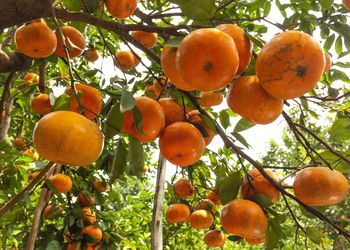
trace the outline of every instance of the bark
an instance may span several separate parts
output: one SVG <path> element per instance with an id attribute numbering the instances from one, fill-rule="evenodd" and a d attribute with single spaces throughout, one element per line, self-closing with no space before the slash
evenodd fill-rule
<path id="1" fill-rule="evenodd" d="M 165 180 L 166 164 L 166 160 L 162 157 L 164 156 L 159 155 L 158 167 L 157 172 L 156 190 L 155 192 L 153 210 L 152 220 L 151 243 L 151 249 L 154 250 L 162 250 L 163 248 L 162 222 L 163 209 L 164 199 L 164 186 Z"/>

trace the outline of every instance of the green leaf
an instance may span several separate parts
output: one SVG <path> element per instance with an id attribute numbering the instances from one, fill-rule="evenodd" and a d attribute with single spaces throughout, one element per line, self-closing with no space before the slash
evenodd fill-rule
<path id="1" fill-rule="evenodd" d="M 124 141 L 121 137 L 120 140 L 118 142 L 117 146 L 113 159 L 110 175 L 110 182 L 112 183 L 117 179 L 125 172 L 127 164 L 127 157 L 128 153 L 125 142 Z"/>
<path id="2" fill-rule="evenodd" d="M 57 65 L 59 71 L 61 76 L 65 76 L 66 75 L 68 71 L 68 67 L 67 66 L 61 58 L 58 58 Z"/>
<path id="3" fill-rule="evenodd" d="M 68 10 L 73 11 L 78 11 L 82 9 L 82 5 L 80 0 L 63 0 L 64 5 Z"/>
<path id="4" fill-rule="evenodd" d="M 256 202 L 256 203 L 265 208 L 268 207 L 272 206 L 273 204 L 269 198 L 265 195 L 261 194 L 255 194 L 254 196 L 253 194 L 252 200 Z"/>
<path id="5" fill-rule="evenodd" d="M 335 49 L 337 54 L 340 55 L 342 52 L 343 43 L 342 42 L 342 36 L 338 36 L 335 43 Z"/>
<path id="6" fill-rule="evenodd" d="M 334 0 L 320 0 L 320 5 L 321 3 L 322 10 L 329 10 L 331 8 L 333 1 Z"/>
<path id="7" fill-rule="evenodd" d="M 234 129 L 234 132 L 238 132 L 237 133 L 248 129 L 256 125 L 256 124 L 250 121 L 245 119 L 246 118 L 241 118 L 237 124 L 236 125 Z"/>
<path id="8" fill-rule="evenodd" d="M 130 175 L 140 176 L 143 172 L 144 162 L 144 150 L 142 145 L 140 141 L 135 138 L 131 136 L 129 136 L 129 149 L 128 160 L 129 164 L 128 167 L 128 171 Z"/>
<path id="9" fill-rule="evenodd" d="M 221 125 L 226 129 L 227 129 L 230 124 L 230 119 L 228 113 L 227 114 L 226 110 L 222 110 L 221 112 L 220 110 L 220 114 L 219 116 Z"/>
<path id="10" fill-rule="evenodd" d="M 212 18 L 215 14 L 216 10 L 215 0 L 203 0 L 199 1 L 197 0 L 189 0 L 187 1 L 177 1 L 179 6 L 182 11 L 184 15 L 192 19 L 197 20 L 208 19 Z"/>
<path id="11" fill-rule="evenodd" d="M 243 180 L 239 172 L 235 172 L 230 174 L 229 174 L 227 178 L 222 180 L 220 184 L 219 185 L 219 195 L 223 205 L 224 205 L 233 200 L 237 197 L 239 189 L 241 185 Z"/>
<path id="12" fill-rule="evenodd" d="M 142 114 L 139 109 L 135 106 L 132 110 L 133 114 L 134 123 L 136 127 L 138 133 L 142 135 L 144 135 L 144 133 L 142 127 Z"/>
<path id="13" fill-rule="evenodd" d="M 329 51 L 331 47 L 332 46 L 335 39 L 335 34 L 333 34 L 327 38 L 324 45 L 324 49 L 327 51 Z"/>
<path id="14" fill-rule="evenodd" d="M 46 248 L 46 250 L 61 250 L 61 247 L 59 242 L 55 240 L 52 241 L 51 240 Z"/>
<path id="15" fill-rule="evenodd" d="M 120 111 L 120 104 L 118 103 L 116 103 L 111 109 L 108 114 L 107 117 L 106 121 L 104 125 L 104 132 L 106 139 L 110 138 L 119 133 L 122 123 L 122 114 Z"/>
<path id="16" fill-rule="evenodd" d="M 65 110 L 69 110 L 71 105 L 70 96 L 66 94 L 61 94 L 55 101 L 53 107 L 53 111 Z"/>
<path id="17" fill-rule="evenodd" d="M 332 139 L 339 141 L 345 141 L 350 140 L 350 132 L 349 134 L 350 128 L 350 118 L 337 116 L 337 117 L 330 130 L 330 135 Z"/>
<path id="18" fill-rule="evenodd" d="M 200 117 L 209 128 L 215 133 L 216 133 L 216 127 L 213 121 L 211 120 L 213 119 L 211 119 L 205 115 L 201 114 L 199 114 Z"/>
<path id="19" fill-rule="evenodd" d="M 122 91 L 121 98 L 120 109 L 121 113 L 125 113 L 125 112 L 130 110 L 134 108 L 135 106 L 135 101 L 133 97 L 133 94 L 130 92 L 125 88 L 123 88 Z"/>
<path id="20" fill-rule="evenodd" d="M 247 148 L 248 148 L 252 147 L 250 145 L 246 140 L 240 133 L 234 132 L 231 134 L 241 143 Z"/>
<path id="21" fill-rule="evenodd" d="M 328 162 L 330 163 L 333 168 L 340 172 L 344 174 L 350 174 L 350 164 L 347 162 L 343 160 L 336 155 L 329 151 L 326 151 L 319 153 L 319 155 Z M 350 151 L 345 152 L 335 151 L 338 153 L 342 155 L 346 158 L 350 159 Z M 316 158 L 320 161 L 322 161 L 323 160 L 319 157 Z"/>
<path id="22" fill-rule="evenodd" d="M 184 38 L 185 37 L 179 36 L 181 37 L 172 38 L 174 39 L 170 39 L 166 42 L 166 46 L 167 44 L 168 46 L 176 48 L 179 47 L 179 46 L 181 42 Z"/>
<path id="23" fill-rule="evenodd" d="M 307 237 L 316 244 L 321 244 L 322 242 L 322 234 L 319 228 L 311 227 L 306 227 L 305 229 Z"/>

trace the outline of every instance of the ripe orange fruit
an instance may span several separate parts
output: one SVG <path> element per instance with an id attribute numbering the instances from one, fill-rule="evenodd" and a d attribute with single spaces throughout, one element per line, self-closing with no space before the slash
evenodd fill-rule
<path id="1" fill-rule="evenodd" d="M 116 62 L 115 62 L 117 67 L 123 70 L 128 71 L 135 68 L 139 63 L 140 62 L 138 58 L 134 55 L 132 51 L 120 51 L 116 53 Z"/>
<path id="2" fill-rule="evenodd" d="M 107 183 L 101 181 L 97 181 L 97 180 L 93 182 L 94 189 L 99 192 L 103 192 L 107 191 L 108 188 Z"/>
<path id="3" fill-rule="evenodd" d="M 147 85 L 145 89 L 145 94 L 147 97 L 154 98 L 156 97 L 154 90 L 154 86 L 152 85 Z"/>
<path id="4" fill-rule="evenodd" d="M 177 103 L 175 99 L 171 98 L 161 98 L 160 97 L 159 102 L 162 107 L 164 111 L 165 119 L 165 126 L 167 126 L 175 122 L 182 121 L 184 121 L 184 112 L 182 108 L 179 103 Z"/>
<path id="5" fill-rule="evenodd" d="M 217 91 L 213 91 L 215 92 L 201 92 L 199 96 L 198 103 L 203 107 L 210 107 L 214 106 L 219 105 L 221 104 L 223 100 L 223 96 L 221 92 Z"/>
<path id="6" fill-rule="evenodd" d="M 232 24 L 222 24 L 216 27 L 216 28 L 226 33 L 232 37 L 235 43 L 238 52 L 239 60 L 239 65 L 236 75 L 240 74 L 245 71 L 250 61 L 252 54 L 252 45 L 249 39 L 245 33 L 243 29 L 236 25 Z"/>
<path id="7" fill-rule="evenodd" d="M 117 1 L 113 0 L 106 0 L 105 3 L 108 13 L 114 17 L 119 18 L 126 18 L 133 14 L 137 7 L 137 0 L 119 0 Z"/>
<path id="8" fill-rule="evenodd" d="M 6 116 L 6 115 L 5 111 L 2 111 L 1 116 L 1 122 L 3 122 L 5 120 Z"/>
<path id="9" fill-rule="evenodd" d="M 80 192 L 78 195 L 78 202 L 82 207 L 86 207 L 95 205 L 96 203 L 95 198 L 84 194 L 85 193 Z"/>
<path id="10" fill-rule="evenodd" d="M 157 97 L 162 93 L 164 94 L 166 89 L 163 91 L 163 88 L 167 88 L 166 87 L 168 83 L 167 79 L 163 77 L 160 77 L 158 82 L 158 79 L 155 79 L 153 82 L 154 92 Z"/>
<path id="11" fill-rule="evenodd" d="M 99 53 L 97 49 L 95 48 L 91 48 L 86 50 L 83 52 L 83 55 L 87 61 L 92 62 L 94 62 L 98 60 L 100 56 L 99 57 Z"/>
<path id="12" fill-rule="evenodd" d="M 87 226 L 82 229 L 82 234 L 84 235 L 88 235 L 90 239 L 91 238 L 94 239 L 93 242 L 88 242 L 91 243 L 97 243 L 101 241 L 103 236 L 103 233 L 101 229 L 95 226 L 91 225 Z"/>
<path id="13" fill-rule="evenodd" d="M 27 87 L 31 87 L 30 86 L 32 83 L 37 84 L 39 83 L 39 75 L 36 75 L 38 74 L 32 72 L 28 72 L 28 74 L 27 72 L 23 79 L 24 80 Z"/>
<path id="14" fill-rule="evenodd" d="M 337 204 L 341 202 L 347 197 L 349 189 L 349 184 L 346 178 L 343 174 L 336 170 L 331 170 L 326 167 L 317 166 L 319 167 L 312 167 L 306 168 L 300 171 L 295 177 L 293 187 L 295 196 L 304 203 L 311 206 L 324 206 L 333 205 Z"/>
<path id="15" fill-rule="evenodd" d="M 205 144 L 206 146 L 210 144 L 215 135 L 214 131 L 209 128 L 206 124 L 201 118 L 199 115 L 200 115 L 200 112 L 197 110 L 192 110 L 187 114 L 188 116 L 189 121 L 190 121 L 194 123 L 198 124 L 203 127 L 206 131 L 207 132 L 207 136 L 203 137 L 205 142 Z"/>
<path id="16" fill-rule="evenodd" d="M 265 195 L 274 203 L 278 200 L 280 196 L 280 192 L 256 169 L 254 169 L 247 172 L 250 176 L 250 177 L 248 182 L 248 177 L 246 177 L 242 185 L 240 190 L 241 196 L 245 199 L 250 199 L 257 193 Z M 271 171 L 266 169 L 265 171 L 274 181 L 278 183 L 279 181 L 278 177 Z"/>
<path id="17" fill-rule="evenodd" d="M 209 230 L 204 236 L 204 241 L 207 246 L 212 247 L 223 247 L 226 241 L 226 237 L 224 233 L 220 230 Z"/>
<path id="18" fill-rule="evenodd" d="M 71 178 L 68 176 L 63 174 L 57 173 L 49 178 L 50 182 L 55 186 L 57 191 L 60 193 L 65 193 L 70 191 L 72 187 L 72 183 L 73 185 Z"/>
<path id="19" fill-rule="evenodd" d="M 80 250 L 84 249 L 89 250 L 93 250 L 95 249 L 95 245 L 93 244 L 88 244 L 87 243 L 86 248 L 81 248 L 83 247 L 77 248 L 77 244 L 74 240 L 74 242 L 69 243 L 66 250 Z"/>
<path id="20" fill-rule="evenodd" d="M 63 211 L 62 209 L 55 206 L 55 205 L 50 204 L 48 205 L 47 205 L 43 212 L 43 217 L 46 219 L 50 219 L 54 217 L 54 214 L 57 214 L 55 215 L 62 213 Z"/>
<path id="21" fill-rule="evenodd" d="M 23 151 L 22 154 L 30 157 L 34 160 L 32 161 L 38 161 L 39 159 L 39 154 L 37 152 L 27 149 Z"/>
<path id="22" fill-rule="evenodd" d="M 86 44 L 84 35 L 78 30 L 75 28 L 71 26 L 62 26 L 61 29 L 63 35 L 65 40 L 65 44 L 68 50 L 68 53 L 71 59 L 72 58 L 78 56 L 80 56 L 84 51 Z M 62 44 L 61 39 L 56 30 L 57 43 L 57 47 L 55 52 L 58 56 L 63 57 L 65 58 L 66 56 L 63 45 Z"/>
<path id="23" fill-rule="evenodd" d="M 24 54 L 29 57 L 34 58 L 42 58 L 47 57 L 54 53 L 57 45 L 57 42 L 55 34 L 46 24 L 44 20 L 36 20 L 20 27 L 16 30 L 15 35 L 16 50 Z"/>
<path id="24" fill-rule="evenodd" d="M 265 238 L 257 239 L 249 239 L 247 238 L 245 239 L 246 241 L 249 245 L 255 245 L 264 243 L 266 239 Z"/>
<path id="25" fill-rule="evenodd" d="M 196 127 L 189 123 L 185 122 L 176 122 L 166 127 L 163 133 L 160 137 L 159 144 L 159 148 L 162 155 L 169 161 L 175 165 L 178 165 L 182 167 L 186 167 L 195 163 L 199 160 L 204 152 L 205 148 L 205 143 L 203 138 L 200 132 Z"/>
<path id="26" fill-rule="evenodd" d="M 299 31 L 287 31 L 277 35 L 264 46 L 257 58 L 256 65 L 256 74 L 263 88 L 271 95 L 277 98 L 284 99 L 290 99 L 298 97 L 312 90 L 314 86 L 318 81 L 323 73 L 325 65 L 325 58 L 323 49 L 317 41 L 310 35 Z"/>
<path id="27" fill-rule="evenodd" d="M 327 52 L 325 52 L 325 65 L 324 70 L 323 72 L 325 73 L 329 71 L 332 66 L 332 62 L 331 55 Z"/>
<path id="28" fill-rule="evenodd" d="M 265 238 L 266 233 L 267 229 L 268 223 L 266 216 L 264 212 L 260 206 L 253 202 L 248 200 L 242 200 L 238 199 L 230 202 L 223 207 L 221 214 L 220 221 L 222 226 L 228 233 L 253 240 Z"/>
<path id="29" fill-rule="evenodd" d="M 221 199 L 220 199 L 218 191 L 210 191 L 207 196 L 207 199 L 211 200 L 215 205 L 221 205 L 222 203 L 221 204 Z"/>
<path id="30" fill-rule="evenodd" d="M 210 212 L 206 210 L 195 210 L 190 216 L 189 221 L 191 225 L 191 227 L 198 230 L 202 229 L 206 229 L 210 227 L 214 222 L 214 218 Z"/>
<path id="31" fill-rule="evenodd" d="M 350 10 L 350 1 L 348 0 L 342 0 L 343 5 L 346 9 Z"/>
<path id="32" fill-rule="evenodd" d="M 177 49 L 176 47 L 172 47 L 168 45 L 165 45 L 162 51 L 161 56 L 161 66 L 165 74 L 169 79 L 169 81 L 179 89 L 187 91 L 189 91 L 193 90 L 193 88 L 184 82 L 176 68 L 175 60 L 176 58 Z"/>
<path id="33" fill-rule="evenodd" d="M 151 48 L 156 44 L 158 37 L 157 33 L 146 32 L 142 31 L 132 31 L 131 34 L 132 37 L 143 45 L 148 48 Z"/>
<path id="34" fill-rule="evenodd" d="M 175 194 L 179 196 L 181 198 L 186 198 L 192 196 L 194 193 L 194 188 L 192 184 L 188 180 L 184 179 L 180 179 L 174 184 L 174 188 Z"/>
<path id="35" fill-rule="evenodd" d="M 25 140 L 24 137 L 18 136 L 20 137 L 16 137 L 12 142 L 13 146 L 17 148 L 18 149 L 22 148 L 25 144 Z"/>
<path id="36" fill-rule="evenodd" d="M 131 109 L 123 114 L 123 119 L 122 126 L 121 130 L 126 133 L 133 136 L 142 142 L 148 142 L 152 141 L 158 137 L 161 132 L 164 128 L 165 120 L 164 112 L 160 104 L 156 101 L 148 97 L 141 96 L 143 97 L 135 97 L 135 105 L 139 110 L 142 116 L 142 127 L 143 135 L 138 132 L 133 116 L 133 112 Z"/>
<path id="37" fill-rule="evenodd" d="M 40 115 L 45 115 L 51 112 L 52 110 L 52 104 L 51 106 L 49 95 L 45 94 L 39 94 L 32 99 L 31 104 L 32 111 Z"/>
<path id="38" fill-rule="evenodd" d="M 33 133 L 33 141 L 36 149 L 42 157 L 48 160 L 72 166 L 85 166 L 90 164 L 96 160 L 100 154 L 103 148 L 103 136 L 98 126 L 93 122 L 74 112 L 68 111 L 56 111 L 45 115 L 37 124 Z"/>
<path id="39" fill-rule="evenodd" d="M 82 207 L 81 210 L 82 215 L 83 219 L 88 220 L 90 224 L 94 224 L 95 220 L 95 216 L 92 210 L 88 207 Z"/>
<path id="40" fill-rule="evenodd" d="M 28 175 L 28 180 L 30 181 L 37 177 L 38 176 L 40 172 L 39 171 L 35 171 L 33 172 L 28 174 L 27 177 Z"/>
<path id="41" fill-rule="evenodd" d="M 189 218 L 190 214 L 190 211 L 187 205 L 178 203 L 179 204 L 173 204 L 168 207 L 166 211 L 166 220 L 170 223 L 187 222 Z"/>
<path id="42" fill-rule="evenodd" d="M 215 205 L 214 202 L 208 199 L 202 199 L 199 203 L 195 208 L 195 210 L 207 210 L 207 211 L 215 213 L 216 211 L 217 210 Z"/>
<path id="43" fill-rule="evenodd" d="M 99 91 L 95 88 L 85 84 L 80 83 L 76 83 L 75 86 L 77 91 L 80 99 L 79 99 L 84 108 L 83 107 L 84 116 L 90 120 L 96 117 L 96 115 L 99 115 L 102 109 L 102 106 L 103 102 Z M 76 97 L 73 91 L 74 90 L 69 87 L 68 87 L 65 92 L 66 93 L 70 96 L 70 101 L 71 103 L 70 110 L 74 112 L 80 113 L 80 108 Z"/>
<path id="44" fill-rule="evenodd" d="M 274 97 L 268 94 L 264 89 L 256 76 L 243 76 L 236 80 L 231 86 L 227 95 L 227 103 L 231 110 L 240 115 L 246 119 L 258 124 L 268 124 L 272 122 L 277 119 L 282 112 L 283 108 L 283 100 Z"/>
<path id="45" fill-rule="evenodd" d="M 202 91 L 214 91 L 225 87 L 235 76 L 239 65 L 239 59 L 237 50 L 233 39 L 226 33 L 214 28 L 204 28 L 195 30 L 183 39 L 178 48 L 176 56 L 176 68 L 184 82 L 195 89 Z"/>

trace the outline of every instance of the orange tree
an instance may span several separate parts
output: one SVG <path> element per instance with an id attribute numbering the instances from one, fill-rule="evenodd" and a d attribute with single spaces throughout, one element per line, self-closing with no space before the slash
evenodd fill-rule
<path id="1" fill-rule="evenodd" d="M 283 248 L 301 244 L 315 248 L 319 245 L 348 248 L 346 244 L 350 237 L 347 198 L 349 187 L 347 176 L 349 172 L 349 79 L 345 70 L 350 67 L 347 61 L 350 47 L 348 1 L 252 1 L 204 0 L 200 1 L 74 0 L 1 0 L 0 5 L 0 126 L 0 224 L 2 248 L 39 249 L 202 249 L 206 247 L 240 248 Z M 278 117 L 286 128 L 283 147 L 271 142 L 269 151 L 260 160 L 250 155 L 250 146 L 242 132 L 256 125 L 270 126 Z M 166 166 L 177 170 L 166 186 L 165 180 Z M 221 139 L 220 143 L 211 141 L 216 137 Z"/>

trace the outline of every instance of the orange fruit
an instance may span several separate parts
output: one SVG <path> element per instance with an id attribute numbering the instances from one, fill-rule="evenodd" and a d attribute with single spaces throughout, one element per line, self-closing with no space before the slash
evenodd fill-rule
<path id="1" fill-rule="evenodd" d="M 86 248 L 82 248 L 82 247 L 79 248 L 77 249 L 77 244 L 74 240 L 74 242 L 69 243 L 66 250 L 81 250 L 84 249 L 89 250 L 93 250 L 95 249 L 95 245 L 93 244 L 86 244 Z M 83 245 L 82 243 L 81 247 L 82 245 Z"/>
<path id="2" fill-rule="evenodd" d="M 6 115 L 5 111 L 2 111 L 1 116 L 1 122 L 3 122 L 5 120 L 6 116 Z"/>
<path id="3" fill-rule="evenodd" d="M 256 74 L 263 88 L 271 95 L 280 99 L 290 99 L 299 97 L 312 90 L 314 86 L 319 80 L 323 73 L 325 66 L 325 59 L 324 52 L 318 41 L 308 34 L 298 31 L 286 31 L 277 35 L 264 46 L 257 58 L 256 65 Z"/>
<path id="4" fill-rule="evenodd" d="M 91 48 L 86 50 L 83 52 L 83 55 L 87 61 L 92 62 L 94 62 L 98 60 L 100 56 L 99 57 L 99 53 L 97 49 L 95 48 Z"/>
<path id="5" fill-rule="evenodd" d="M 85 193 L 80 192 L 78 195 L 78 202 L 82 207 L 86 207 L 95 205 L 96 203 L 95 198 L 84 194 Z"/>
<path id="6" fill-rule="evenodd" d="M 30 86 L 32 83 L 37 84 L 39 83 L 39 75 L 36 75 L 38 74 L 32 72 L 28 72 L 28 74 L 27 72 L 23 79 L 24 80 L 27 87 L 31 87 Z"/>
<path id="7" fill-rule="evenodd" d="M 31 22 L 20 27 L 16 30 L 15 35 L 16 50 L 24 54 L 29 57 L 34 58 L 42 58 L 47 57 L 54 53 L 57 45 L 57 42 L 55 34 L 46 24 L 44 20 L 37 20 L 32 22 Z"/>
<path id="8" fill-rule="evenodd" d="M 215 205 L 221 205 L 221 199 L 220 199 L 218 191 L 210 191 L 207 196 L 207 199 L 211 200 Z"/>
<path id="9" fill-rule="evenodd" d="M 350 10 L 350 0 L 342 0 L 343 5 L 346 9 Z"/>
<path id="10" fill-rule="evenodd" d="M 248 182 L 248 177 L 246 177 L 242 185 L 240 190 L 241 196 L 245 199 L 250 199 L 256 194 L 262 194 L 267 196 L 273 203 L 277 202 L 280 196 L 280 192 L 256 169 L 252 169 L 254 170 L 247 171 L 250 177 Z M 277 176 L 271 171 L 266 169 L 265 172 L 278 184 L 279 180 Z"/>
<path id="11" fill-rule="evenodd" d="M 169 79 L 169 81 L 179 89 L 187 91 L 189 91 L 193 90 L 193 88 L 184 82 L 180 75 L 179 74 L 177 69 L 176 68 L 175 60 L 176 58 L 177 49 L 176 47 L 172 47 L 168 45 L 165 45 L 162 51 L 161 56 L 161 66 L 165 74 Z"/>
<path id="12" fill-rule="evenodd" d="M 119 18 L 126 18 L 133 14 L 137 7 L 137 0 L 119 0 L 117 1 L 113 0 L 106 0 L 105 3 L 108 13 L 114 17 Z"/>
<path id="13" fill-rule="evenodd" d="M 107 191 L 108 187 L 106 182 L 105 184 L 105 182 L 96 180 L 96 181 L 93 182 L 94 189 L 99 192 L 103 192 Z"/>
<path id="14" fill-rule="evenodd" d="M 202 29 L 198 29 L 192 32 L 183 39 L 178 48 L 176 56 L 176 68 L 179 74 L 186 84 L 190 85 L 193 88 L 202 91 L 215 91 L 223 88 L 235 77 L 239 63 L 239 59 L 237 50 L 233 39 L 226 33 L 214 28 L 204 28 Z"/>
<path id="15" fill-rule="evenodd" d="M 30 181 L 37 177 L 38 176 L 40 172 L 39 171 L 35 171 L 33 172 L 28 174 L 27 177 L 28 175 L 28 180 Z"/>
<path id="16" fill-rule="evenodd" d="M 126 133 L 133 136 L 142 142 L 148 142 L 152 141 L 158 137 L 161 132 L 164 128 L 165 120 L 164 112 L 160 104 L 156 101 L 148 97 L 141 96 L 143 97 L 135 97 L 135 105 L 139 110 L 141 114 L 142 118 L 142 127 L 143 135 L 138 132 L 133 116 L 133 110 L 126 111 L 123 115 L 122 127 L 121 130 Z"/>
<path id="17" fill-rule="evenodd" d="M 257 204 L 251 201 L 247 200 L 242 200 L 238 199 L 230 202 L 224 206 L 221 212 L 220 220 L 221 224 L 225 231 L 231 234 L 242 237 L 254 240 L 259 239 L 265 238 L 266 233 L 268 224 L 268 221 L 265 214 L 261 207 Z"/>
<path id="18" fill-rule="evenodd" d="M 160 137 L 159 142 L 159 148 L 162 155 L 169 161 L 175 165 L 178 165 L 182 167 L 186 167 L 195 163 L 199 160 L 204 152 L 205 148 L 205 143 L 203 138 L 200 132 L 196 127 L 189 123 L 185 122 L 175 122 L 166 127 L 163 133 Z"/>
<path id="19" fill-rule="evenodd" d="M 226 237 L 224 233 L 220 230 L 209 230 L 204 236 L 204 241 L 207 246 L 212 247 L 223 247 L 226 241 Z"/>
<path id="20" fill-rule="evenodd" d="M 312 167 L 306 168 L 298 172 L 294 180 L 293 187 L 295 196 L 304 203 L 311 206 L 324 206 L 333 205 L 337 204 L 341 202 L 347 197 L 349 189 L 349 184 L 346 177 L 343 174 L 336 170 L 332 170 L 327 167 L 318 166 L 316 167 Z"/>
<path id="21" fill-rule="evenodd" d="M 205 122 L 201 119 L 200 114 L 201 113 L 197 110 L 192 110 L 187 114 L 190 122 L 198 124 L 207 132 L 207 136 L 203 137 L 205 142 L 205 144 L 206 146 L 210 144 L 215 135 L 214 131 L 207 126 Z"/>
<path id="22" fill-rule="evenodd" d="M 163 77 L 160 77 L 158 82 L 158 79 L 155 79 L 153 82 L 154 92 L 157 97 L 162 93 L 163 94 L 165 93 L 166 89 L 166 87 L 168 83 L 167 79 Z M 163 90 L 164 87 L 164 92 Z"/>
<path id="23" fill-rule="evenodd" d="M 79 99 L 83 107 L 84 116 L 90 120 L 96 117 L 96 115 L 99 115 L 102 109 L 102 105 L 103 103 L 102 98 L 99 91 L 95 88 L 85 84 L 79 83 L 75 83 L 75 87 L 78 93 Z M 71 103 L 70 110 L 74 112 L 80 113 L 80 108 L 76 97 L 73 91 L 74 90 L 69 87 L 68 87 L 65 92 L 66 93 L 70 96 L 70 101 Z"/>
<path id="24" fill-rule="evenodd" d="M 214 202 L 208 199 L 202 199 L 199 203 L 195 208 L 195 210 L 207 210 L 207 211 L 215 213 L 216 211 L 217 210 L 215 205 Z"/>
<path id="25" fill-rule="evenodd" d="M 248 244 L 251 245 L 255 245 L 264 243 L 266 239 L 265 238 L 257 239 L 246 239 L 248 238 L 245 239 Z"/>
<path id="26" fill-rule="evenodd" d="M 39 94 L 32 99 L 31 104 L 32 111 L 37 114 L 41 115 L 45 115 L 51 112 L 53 106 L 51 105 L 49 95 L 45 94 Z"/>
<path id="27" fill-rule="evenodd" d="M 72 166 L 85 166 L 90 164 L 98 158 L 103 148 L 103 136 L 98 126 L 93 122 L 87 119 L 83 116 L 71 111 L 56 111 L 45 115 L 37 124 L 33 133 L 33 140 L 35 148 L 42 157 L 48 160 Z"/>
<path id="28" fill-rule="evenodd" d="M 133 31 L 132 30 L 131 35 L 135 40 L 139 42 L 143 45 L 148 48 L 151 48 L 156 44 L 158 37 L 157 33 L 154 33 L 142 31 Z"/>
<path id="29" fill-rule="evenodd" d="M 27 149 L 23 151 L 22 154 L 30 157 L 34 160 L 32 161 L 38 161 L 39 159 L 39 154 L 37 152 Z"/>
<path id="30" fill-rule="evenodd" d="M 77 57 L 75 56 L 80 56 L 84 51 L 86 44 L 84 35 L 78 30 L 75 28 L 71 26 L 62 26 L 61 29 L 63 36 L 65 40 L 65 44 L 67 48 L 70 58 Z M 55 52 L 58 56 L 66 58 L 66 54 L 60 38 L 56 30 L 57 42 L 57 47 Z"/>
<path id="31" fill-rule="evenodd" d="M 82 207 L 81 210 L 82 215 L 83 219 L 87 220 L 90 224 L 94 224 L 95 220 L 95 216 L 92 210 L 88 207 Z"/>
<path id="32" fill-rule="evenodd" d="M 154 86 L 152 85 L 147 85 L 145 89 L 145 94 L 147 97 L 154 98 L 156 97 L 154 90 Z"/>
<path id="33" fill-rule="evenodd" d="M 216 27 L 216 28 L 226 33 L 232 37 L 235 43 L 237 50 L 239 58 L 239 65 L 236 75 L 240 74 L 245 71 L 250 61 L 252 54 L 252 45 L 249 39 L 245 33 L 243 29 L 236 25 L 232 24 L 222 24 Z"/>
<path id="34" fill-rule="evenodd" d="M 210 107 L 214 106 L 219 105 L 221 104 L 223 100 L 223 96 L 221 92 L 217 91 L 213 91 L 215 92 L 201 92 L 199 96 L 198 103 L 203 107 Z"/>
<path id="35" fill-rule="evenodd" d="M 65 193 L 70 191 L 72 187 L 73 184 L 71 179 L 69 176 L 59 173 L 57 173 L 49 178 L 50 182 L 55 186 L 57 191 L 60 193 Z"/>
<path id="36" fill-rule="evenodd" d="M 179 196 L 181 198 L 186 198 L 192 196 L 194 193 L 194 188 L 192 184 L 188 180 L 184 179 L 180 179 L 174 184 L 174 188 L 175 194 Z"/>
<path id="37" fill-rule="evenodd" d="M 210 212 L 206 210 L 195 210 L 190 216 L 189 221 L 191 225 L 191 227 L 198 230 L 202 229 L 206 229 L 210 227 L 214 222 L 214 218 Z"/>
<path id="38" fill-rule="evenodd" d="M 170 223 L 187 222 L 189 218 L 190 214 L 190 211 L 188 207 L 184 204 L 177 203 L 179 204 L 173 204 L 168 207 L 166 211 L 166 220 Z"/>
<path id="39" fill-rule="evenodd" d="M 101 241 L 103 236 L 103 233 L 101 229 L 95 226 L 91 225 L 87 226 L 82 229 L 82 234 L 84 235 L 88 235 L 90 239 L 93 239 L 92 242 L 88 242 L 91 243 L 97 243 Z"/>
<path id="40" fill-rule="evenodd" d="M 16 137 L 12 142 L 13 146 L 17 148 L 17 149 L 21 149 L 25 144 L 25 138 L 20 136 L 18 137 Z"/>
<path id="41" fill-rule="evenodd" d="M 48 204 L 50 205 L 47 205 L 43 212 L 43 217 L 46 219 L 50 219 L 54 217 L 54 214 L 59 214 L 63 212 L 64 211 L 60 208 L 58 208 L 54 205 Z"/>
<path id="42" fill-rule="evenodd" d="M 163 109 L 165 117 L 165 126 L 167 126 L 175 122 L 182 121 L 184 121 L 184 112 L 182 108 L 179 103 L 177 103 L 175 99 L 171 98 L 161 98 L 160 97 L 159 102 Z"/>
<path id="43" fill-rule="evenodd" d="M 268 124 L 276 120 L 282 112 L 283 108 L 283 100 L 274 97 L 268 94 L 264 89 L 256 76 L 243 76 L 236 80 L 231 86 L 228 92 L 227 97 L 227 103 L 231 110 L 240 115 L 246 119 L 258 124 Z"/>
<path id="44" fill-rule="evenodd" d="M 325 73 L 329 71 L 332 66 L 332 62 L 331 55 L 327 52 L 325 52 L 325 65 L 324 70 L 323 72 Z"/>
<path id="45" fill-rule="evenodd" d="M 128 71 L 133 69 L 138 65 L 140 61 L 139 60 L 134 54 L 132 51 L 120 51 L 116 53 L 116 66 L 121 69 L 125 71 Z"/>

